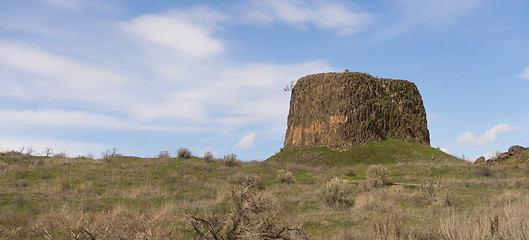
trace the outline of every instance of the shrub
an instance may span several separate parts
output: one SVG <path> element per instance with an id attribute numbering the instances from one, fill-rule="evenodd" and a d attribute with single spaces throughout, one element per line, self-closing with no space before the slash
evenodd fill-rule
<path id="1" fill-rule="evenodd" d="M 230 212 L 223 214 L 216 212 L 206 213 L 201 216 L 197 215 L 188 217 L 190 221 L 192 228 L 200 239 L 308 239 L 302 228 L 297 228 L 290 226 L 291 222 L 284 219 L 273 207 L 273 201 L 271 196 L 256 193 L 251 191 L 247 188 L 241 191 L 232 191 L 232 198 L 233 206 Z"/>
<path id="2" fill-rule="evenodd" d="M 279 183 L 283 183 L 288 184 L 295 182 L 294 181 L 293 173 L 287 170 L 280 169 L 277 173 L 277 177 L 276 178 Z"/>
<path id="3" fill-rule="evenodd" d="M 171 156 L 169 152 L 170 151 L 165 150 L 164 151 L 160 151 L 158 155 L 158 158 L 162 159 L 166 159 L 171 158 Z"/>
<path id="4" fill-rule="evenodd" d="M 251 174 L 237 173 L 237 174 L 230 176 L 229 179 L 232 182 L 240 185 L 252 187 L 256 188 L 260 188 L 262 185 L 262 181 L 260 176 L 256 174 Z"/>
<path id="5" fill-rule="evenodd" d="M 192 154 L 190 150 L 186 148 L 181 147 L 181 148 L 178 149 L 177 153 L 178 157 L 187 159 L 191 158 Z"/>
<path id="6" fill-rule="evenodd" d="M 224 160 L 223 160 L 225 165 L 228 166 L 235 166 L 239 164 L 239 162 L 236 158 L 238 157 L 234 154 L 229 154 L 231 155 L 226 155 L 224 156 Z"/>
<path id="7" fill-rule="evenodd" d="M 61 153 L 57 153 L 53 154 L 53 158 L 67 158 L 67 154 L 64 152 L 59 152 Z"/>
<path id="8" fill-rule="evenodd" d="M 373 187 L 382 187 L 385 185 L 389 184 L 389 182 L 387 178 L 388 176 L 388 172 L 386 168 L 380 165 L 370 165 L 367 170 L 366 173 L 366 178 L 368 182 L 368 184 L 372 186 Z"/>
<path id="9" fill-rule="evenodd" d="M 475 176 L 478 177 L 490 176 L 491 175 L 491 171 L 490 171 L 489 167 L 485 166 L 479 166 L 475 168 L 474 173 Z"/>
<path id="10" fill-rule="evenodd" d="M 323 188 L 321 193 L 325 203 L 329 206 L 351 206 L 353 203 L 352 192 L 353 194 L 354 188 L 349 180 L 341 179 L 335 177 L 327 182 Z"/>
<path id="11" fill-rule="evenodd" d="M 206 152 L 205 154 L 204 152 L 203 158 L 206 162 L 210 162 L 214 160 L 214 158 L 211 152 Z"/>

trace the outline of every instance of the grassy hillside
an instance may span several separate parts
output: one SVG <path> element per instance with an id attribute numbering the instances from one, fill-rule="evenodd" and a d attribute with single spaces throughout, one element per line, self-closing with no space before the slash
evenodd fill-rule
<path id="1" fill-rule="evenodd" d="M 529 188 L 527 160 L 516 160 L 517 164 L 476 165 L 452 158 L 433 148 L 390 140 L 379 144 L 361 146 L 350 151 L 340 153 L 325 149 L 314 149 L 307 152 L 322 152 L 308 164 L 296 163 L 296 152 L 282 152 L 264 162 L 236 162 L 196 158 L 141 158 L 116 155 L 105 159 L 42 157 L 10 152 L 0 153 L 0 239 L 215 239 L 367 239 L 522 239 L 529 235 Z M 326 158 L 333 161 L 332 166 L 317 162 Z M 369 159 L 385 165 L 370 165 Z"/>
<path id="2" fill-rule="evenodd" d="M 424 145 L 391 139 L 385 141 L 354 146 L 352 149 L 345 151 L 334 150 L 326 147 L 320 147 L 308 149 L 298 150 L 283 151 L 269 158 L 267 161 L 272 161 L 294 163 L 302 163 L 312 165 L 326 165 L 339 166 L 357 164 L 391 164 L 413 162 L 421 161 L 426 162 L 459 162 L 460 160 L 437 149 Z"/>

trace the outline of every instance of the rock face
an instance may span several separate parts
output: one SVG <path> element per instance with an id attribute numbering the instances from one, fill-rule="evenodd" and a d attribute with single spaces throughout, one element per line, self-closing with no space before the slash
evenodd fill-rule
<path id="1" fill-rule="evenodd" d="M 299 149 L 319 146 L 338 147 L 350 147 L 356 144 L 362 144 L 392 138 L 429 145 L 430 143 L 425 110 L 421 96 L 414 83 L 404 80 L 377 78 L 365 73 L 350 72 L 342 73 L 325 73 L 310 75 L 300 78 L 292 90 L 285 140 L 284 149 Z"/>

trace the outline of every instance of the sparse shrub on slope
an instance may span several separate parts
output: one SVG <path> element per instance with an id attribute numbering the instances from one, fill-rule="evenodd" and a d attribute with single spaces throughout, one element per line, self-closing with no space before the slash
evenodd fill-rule
<path id="1" fill-rule="evenodd" d="M 187 159 L 191 158 L 192 154 L 190 150 L 186 148 L 181 147 L 181 148 L 178 149 L 177 153 L 178 157 Z"/>
<path id="2" fill-rule="evenodd" d="M 237 160 L 237 156 L 234 154 L 229 154 L 231 155 L 226 155 L 224 156 L 224 160 L 223 160 L 225 165 L 228 166 L 237 166 L 239 164 L 239 160 Z"/>
<path id="3" fill-rule="evenodd" d="M 490 176 L 491 174 L 490 168 L 486 166 L 477 166 L 474 171 L 474 175 L 477 177 L 483 177 Z"/>
<path id="4" fill-rule="evenodd" d="M 234 183 L 244 186 L 248 186 L 250 187 L 257 188 L 261 187 L 262 183 L 261 177 L 259 175 L 255 174 L 254 174 L 237 173 L 229 177 L 229 180 Z"/>
<path id="5" fill-rule="evenodd" d="M 158 155 L 158 158 L 162 159 L 166 159 L 171 158 L 171 153 L 170 155 L 169 151 L 165 150 L 164 151 L 160 151 Z"/>
<path id="6" fill-rule="evenodd" d="M 370 165 L 367 170 L 366 173 L 366 178 L 368 182 L 369 186 L 370 184 L 372 188 L 382 187 L 386 185 L 389 184 L 388 177 L 388 172 L 386 168 L 380 165 Z"/>
<path id="7" fill-rule="evenodd" d="M 225 214 L 220 214 L 216 212 L 207 213 L 201 216 L 197 215 L 189 217 L 193 229 L 200 239 L 308 239 L 304 232 L 301 228 L 296 228 L 292 227 L 280 216 L 278 211 L 275 211 L 273 206 L 274 202 L 270 196 L 262 193 L 259 194 L 251 191 L 247 188 L 241 191 L 232 191 L 231 199 L 233 206 L 229 212 Z"/>
<path id="8" fill-rule="evenodd" d="M 321 193 L 326 205 L 331 206 L 336 206 L 347 207 L 353 205 L 353 197 L 352 197 L 354 190 L 353 186 L 349 180 L 341 179 L 335 177 L 331 180 L 327 181 Z"/>
<path id="9" fill-rule="evenodd" d="M 283 183 L 288 184 L 295 182 L 294 181 L 293 173 L 287 170 L 286 170 L 281 169 L 277 171 L 277 175 L 276 179 L 279 183 Z"/>
<path id="10" fill-rule="evenodd" d="M 211 152 L 206 152 L 205 154 L 204 152 L 203 158 L 206 162 L 210 162 L 214 160 L 214 158 Z"/>

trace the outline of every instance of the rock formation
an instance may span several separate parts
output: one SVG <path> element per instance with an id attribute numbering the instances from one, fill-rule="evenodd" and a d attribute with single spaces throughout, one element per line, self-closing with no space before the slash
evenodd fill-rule
<path id="1" fill-rule="evenodd" d="M 297 149 L 321 146 L 347 148 L 357 144 L 362 144 L 392 138 L 429 145 L 430 143 L 425 110 L 421 96 L 414 83 L 404 80 L 397 80 L 374 77 L 366 73 L 350 72 L 346 71 L 342 73 L 325 73 L 310 75 L 300 78 L 292 89 L 284 149 Z"/>

